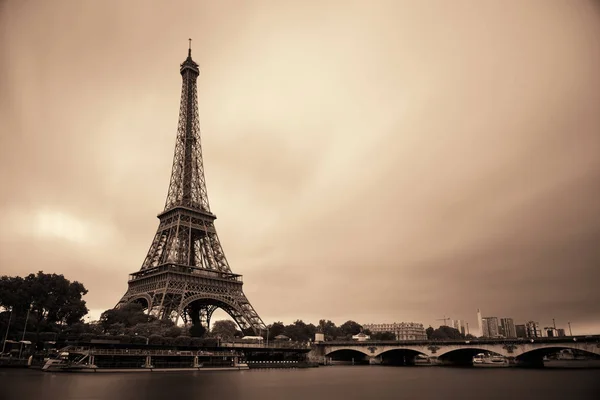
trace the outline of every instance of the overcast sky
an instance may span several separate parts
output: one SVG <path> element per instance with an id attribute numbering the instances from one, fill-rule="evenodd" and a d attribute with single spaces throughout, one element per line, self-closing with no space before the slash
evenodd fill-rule
<path id="1" fill-rule="evenodd" d="M 473 331 L 478 307 L 484 316 L 513 317 L 517 323 L 533 320 L 563 328 L 571 320 L 574 334 L 600 333 L 600 8 L 595 1 L 514 0 L 510 1 L 193 1 L 183 2 L 151 1 L 4 0 L 0 6 L 0 274 L 23 275 L 40 270 L 83 282 L 90 292 L 85 298 L 94 318 L 115 305 L 126 290 L 128 274 L 139 269 L 155 233 L 168 188 L 177 124 L 181 83 L 179 65 L 187 55 L 188 38 L 193 38 L 193 57 L 200 65 L 198 95 L 207 187 L 218 233 L 233 271 L 244 275 L 244 290 L 264 322 L 331 319 L 338 324 L 352 318 L 360 323 L 413 321 L 438 326 L 444 316 L 467 320 Z"/>

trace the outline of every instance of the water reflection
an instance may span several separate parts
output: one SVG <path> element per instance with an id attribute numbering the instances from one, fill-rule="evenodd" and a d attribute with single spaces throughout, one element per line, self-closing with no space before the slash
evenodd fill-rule
<path id="1" fill-rule="evenodd" d="M 127 400 L 140 399 L 183 400 L 215 398 L 260 400 L 277 399 L 452 399 L 509 399 L 514 400 L 540 398 L 547 400 L 582 399 L 597 399 L 600 392 L 600 386 L 597 382 L 598 370 L 530 370 L 508 369 L 465 369 L 420 367 L 406 368 L 371 366 L 340 367 L 305 369 L 258 370 L 234 372 L 151 373 L 55 374 L 24 370 L 0 370 L 1 399 L 13 400 L 31 399 L 90 400 L 94 399 Z"/>

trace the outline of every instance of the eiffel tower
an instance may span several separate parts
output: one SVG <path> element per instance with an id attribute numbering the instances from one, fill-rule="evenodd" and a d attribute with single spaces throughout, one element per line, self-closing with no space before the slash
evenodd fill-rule
<path id="1" fill-rule="evenodd" d="M 162 319 L 170 319 L 177 323 L 181 317 L 184 323 L 201 324 L 208 329 L 213 312 L 220 307 L 232 317 L 246 335 L 258 335 L 267 328 L 252 306 L 242 290 L 242 276 L 232 273 L 217 235 L 214 224 L 216 217 L 210 210 L 203 168 L 197 97 L 197 79 L 199 75 L 199 65 L 191 58 L 191 38 L 187 59 L 181 64 L 182 86 L 177 136 L 169 188 L 164 209 L 158 216 L 160 222 L 156 234 L 140 270 L 130 275 L 127 290 L 117 306 L 136 301 L 144 305 L 150 314 Z"/>

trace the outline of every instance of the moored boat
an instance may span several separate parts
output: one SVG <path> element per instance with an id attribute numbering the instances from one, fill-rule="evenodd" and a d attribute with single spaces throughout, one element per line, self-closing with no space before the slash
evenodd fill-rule
<path id="1" fill-rule="evenodd" d="M 505 357 L 498 355 L 493 355 L 482 353 L 480 353 L 473 357 L 473 366 L 478 367 L 509 367 L 509 361 Z"/>
<path id="2" fill-rule="evenodd" d="M 45 360 L 42 371 L 47 372 L 76 372 L 80 373 L 101 372 L 159 372 L 225 370 L 240 370 L 249 369 L 248 365 L 242 361 L 243 355 L 234 351 L 181 351 L 166 349 L 118 349 L 69 346 L 63 349 L 57 354 Z"/>

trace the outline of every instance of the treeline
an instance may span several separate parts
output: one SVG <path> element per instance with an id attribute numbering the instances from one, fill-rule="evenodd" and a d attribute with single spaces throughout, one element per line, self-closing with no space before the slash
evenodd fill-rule
<path id="1" fill-rule="evenodd" d="M 114 335 L 144 336 L 142 337 L 156 336 L 176 338 L 182 336 L 213 338 L 228 340 L 244 337 L 243 333 L 239 329 L 236 323 L 231 320 L 222 320 L 212 323 L 209 333 L 201 326 L 195 326 L 187 328 L 175 326 L 171 321 L 158 320 L 154 317 L 146 314 L 140 304 L 132 303 L 116 309 L 108 310 L 103 313 L 98 324 L 98 328 L 102 333 Z M 260 334 L 264 339 L 275 340 L 290 340 L 296 342 L 306 342 L 314 340 L 315 334 L 319 331 L 325 334 L 326 340 L 340 340 L 349 339 L 362 330 L 362 326 L 353 321 L 348 321 L 338 327 L 331 321 L 321 320 L 318 325 L 298 320 L 288 325 L 278 322 L 268 325 L 266 330 Z"/>

